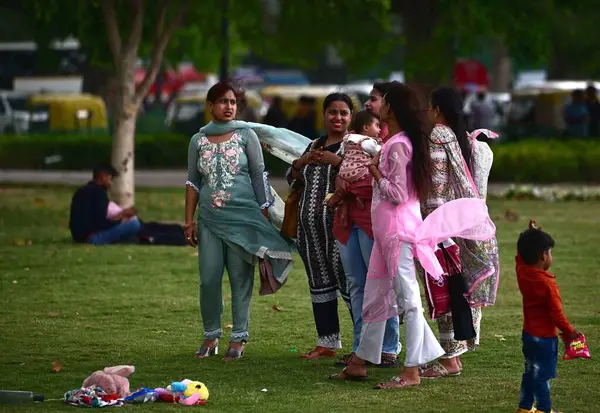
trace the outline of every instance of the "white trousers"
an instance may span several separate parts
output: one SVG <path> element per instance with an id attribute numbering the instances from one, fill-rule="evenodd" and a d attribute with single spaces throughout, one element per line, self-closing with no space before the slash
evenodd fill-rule
<path id="1" fill-rule="evenodd" d="M 393 285 L 398 307 L 403 310 L 403 316 L 406 338 L 405 347 L 406 351 L 405 362 L 405 367 L 416 367 L 432 361 L 442 356 L 445 352 L 438 342 L 433 332 L 425 319 L 420 290 L 416 274 L 412 244 L 404 242 L 401 247 L 398 263 L 398 269 Z M 363 322 L 360 339 L 360 343 L 356 355 L 362 359 L 378 365 L 381 361 L 381 351 L 385 331 L 386 321 L 380 322 Z"/>

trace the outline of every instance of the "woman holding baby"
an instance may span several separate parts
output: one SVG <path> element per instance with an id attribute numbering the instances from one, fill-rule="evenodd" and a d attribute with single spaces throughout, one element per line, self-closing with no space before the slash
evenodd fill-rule
<path id="1" fill-rule="evenodd" d="M 305 266 L 308 278 L 312 301 L 313 312 L 318 336 L 316 347 L 301 357 L 312 359 L 336 356 L 336 350 L 342 347 L 338 311 L 338 295 L 341 295 L 345 302 L 350 307 L 346 278 L 341 264 L 338 246 L 332 236 L 334 221 L 334 210 L 325 205 L 326 196 L 335 191 L 335 182 L 342 159 L 341 147 L 342 141 L 348 130 L 352 116 L 353 104 L 349 96 L 341 93 L 332 93 L 325 98 L 323 106 L 324 118 L 327 135 L 317 139 L 307 148 L 302 157 L 293 162 L 287 176 L 290 184 L 303 186 L 302 194 L 299 204 L 297 238 L 297 248 Z"/>
<path id="2" fill-rule="evenodd" d="M 340 380 L 363 380 L 367 378 L 367 362 L 378 365 L 382 361 L 381 350 L 384 344 L 387 321 L 402 312 L 406 330 L 406 354 L 404 366 L 399 376 L 377 386 L 381 389 L 400 389 L 420 384 L 419 366 L 436 359 L 445 353 L 425 320 L 414 258 L 437 280 L 441 279 L 443 271 L 434 253 L 434 246 L 449 237 L 457 236 L 468 239 L 480 240 L 494 235 L 495 228 L 489 217 L 484 201 L 477 199 L 460 199 L 441 206 L 424 221 L 421 216 L 420 201 L 426 199 L 432 184 L 432 174 L 429 149 L 429 131 L 425 114 L 419 107 L 415 92 L 401 83 L 391 82 L 382 100 L 379 116 L 387 123 L 390 137 L 384 142 L 380 152 L 370 162 L 368 170 L 373 180 L 373 197 L 371 215 L 374 242 L 364 289 L 363 320 L 357 351 L 349 358 L 343 371 L 330 378 Z"/>
<path id="3" fill-rule="evenodd" d="M 336 183 L 336 192 L 327 203 L 331 207 L 337 207 L 333 229 L 333 234 L 337 241 L 344 270 L 347 278 L 353 317 L 354 336 L 352 353 L 345 355 L 338 361 L 337 365 L 346 365 L 348 361 L 358 349 L 362 324 L 362 311 L 365 286 L 371 253 L 374 241 L 371 219 L 371 205 L 373 194 L 373 178 L 368 170 L 372 158 L 361 150 L 360 146 L 349 142 L 346 137 L 344 144 L 344 161 L 340 169 Z M 356 114 L 352 125 L 354 133 L 377 139 L 380 144 L 387 138 L 387 127 L 379 121 L 379 109 L 389 83 L 375 83 L 367 104 L 367 110 Z M 397 365 L 397 355 L 400 351 L 399 336 L 399 324 L 398 315 L 387 319 L 383 343 L 380 367 L 393 367 Z"/>

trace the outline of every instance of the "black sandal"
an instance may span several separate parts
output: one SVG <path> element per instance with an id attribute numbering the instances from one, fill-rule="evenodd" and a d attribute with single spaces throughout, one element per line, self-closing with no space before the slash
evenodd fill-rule
<path id="1" fill-rule="evenodd" d="M 211 357 L 217 355 L 218 355 L 218 348 L 219 340 L 217 339 L 212 346 L 208 346 L 203 343 L 199 349 L 195 353 L 194 357 L 199 359 L 204 358 Z"/>
<path id="2" fill-rule="evenodd" d="M 379 368 L 395 368 L 400 366 L 400 362 L 396 356 L 390 354 L 382 353 L 381 357 L 381 361 L 379 365 L 376 366 Z"/>

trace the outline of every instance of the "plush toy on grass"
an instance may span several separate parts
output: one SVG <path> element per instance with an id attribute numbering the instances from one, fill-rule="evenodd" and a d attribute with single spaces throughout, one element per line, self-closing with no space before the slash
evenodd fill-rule
<path id="1" fill-rule="evenodd" d="M 159 396 L 159 400 L 172 403 L 178 403 L 189 406 L 192 405 L 202 405 L 206 404 L 209 397 L 209 392 L 206 386 L 202 383 L 198 381 L 193 381 L 186 379 L 179 382 L 174 382 L 169 386 L 166 389 L 160 388 L 155 389 Z"/>
<path id="2" fill-rule="evenodd" d="M 116 395 L 120 398 L 123 398 L 129 395 L 130 389 L 129 381 L 127 377 L 135 372 L 135 366 L 122 365 L 121 366 L 107 367 L 100 371 L 96 371 L 84 380 L 82 387 L 88 388 L 94 385 L 101 388 L 108 395 Z"/>

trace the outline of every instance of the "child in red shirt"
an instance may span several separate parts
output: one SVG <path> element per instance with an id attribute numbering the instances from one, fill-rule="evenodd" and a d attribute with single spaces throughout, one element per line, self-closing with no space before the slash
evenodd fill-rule
<path id="1" fill-rule="evenodd" d="M 552 249 L 555 243 L 550 235 L 536 227 L 536 223 L 532 220 L 529 225 L 529 229 L 520 234 L 517 246 L 516 268 L 518 284 L 523 297 L 523 307 L 524 321 L 522 337 L 525 362 L 525 371 L 522 378 L 520 402 L 516 413 L 557 413 L 552 409 L 549 380 L 556 377 L 558 353 L 558 329 L 562 332 L 562 338 L 566 340 L 580 335 L 568 321 L 563 311 L 559 290 L 554 275 L 547 271 L 552 263 Z M 537 401 L 537 411 L 533 407 L 534 401 Z"/>

